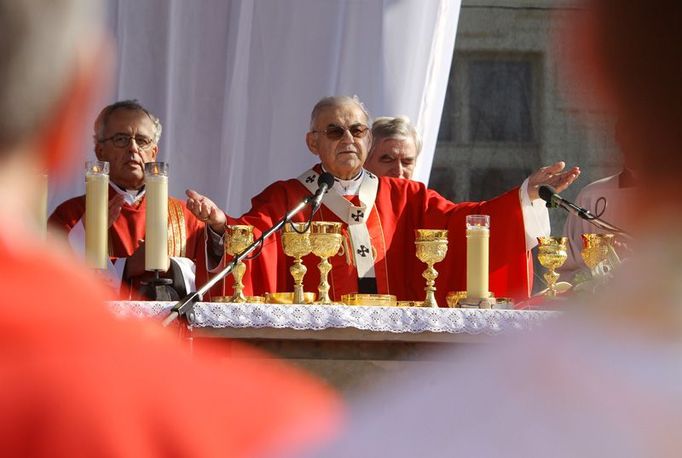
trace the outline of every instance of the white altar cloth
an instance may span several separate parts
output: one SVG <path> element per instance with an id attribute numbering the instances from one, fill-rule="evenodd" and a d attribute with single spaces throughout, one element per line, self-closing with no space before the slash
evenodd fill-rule
<path id="1" fill-rule="evenodd" d="M 542 311 L 430 308 L 328 305 L 290 305 L 251 303 L 218 303 L 200 302 L 195 305 L 194 319 L 190 323 L 191 327 L 226 328 L 287 328 L 299 330 L 321 330 L 331 328 L 353 328 L 365 330 L 401 333 L 442 332 L 448 333 L 485 334 L 491 335 L 509 331 L 528 330 L 536 327 L 549 318 L 557 316 L 557 312 Z M 167 316 L 174 303 L 167 302 L 132 301 L 109 302 L 110 309 L 119 317 L 150 318 L 161 318 Z"/>

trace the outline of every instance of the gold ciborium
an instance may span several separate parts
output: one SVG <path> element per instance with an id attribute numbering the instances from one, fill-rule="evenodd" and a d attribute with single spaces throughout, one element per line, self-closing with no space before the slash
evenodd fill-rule
<path id="1" fill-rule="evenodd" d="M 328 275 L 331 269 L 331 263 L 329 263 L 328 258 L 338 253 L 342 242 L 343 237 L 341 233 L 342 224 L 337 222 L 312 222 L 310 238 L 312 247 L 312 253 L 321 258 L 321 262 L 318 265 L 320 273 L 320 281 L 318 289 L 319 293 L 317 303 L 324 304 L 331 304 L 332 302 L 329 293 L 330 286 L 328 282 Z"/>
<path id="2" fill-rule="evenodd" d="M 613 242 L 614 238 L 614 234 L 601 234 L 587 233 L 582 235 L 583 247 L 581 255 L 585 264 L 590 270 L 593 276 L 598 275 L 597 266 L 608 259 L 609 249 Z"/>
<path id="3" fill-rule="evenodd" d="M 548 287 L 545 295 L 549 297 L 555 297 L 557 293 L 556 283 L 560 275 L 555 270 L 563 265 L 567 258 L 567 237 L 553 237 L 547 236 L 537 238 L 539 244 L 538 251 L 538 259 L 541 265 L 547 269 L 544 278 Z"/>
<path id="4" fill-rule="evenodd" d="M 253 226 L 245 225 L 229 225 L 226 227 L 225 240 L 225 250 L 226 254 L 233 256 L 240 254 L 245 249 L 254 242 L 253 230 Z M 230 302 L 246 302 L 247 299 L 243 293 L 243 284 L 242 280 L 247 266 L 242 262 L 238 262 L 232 272 L 234 280 L 233 288 L 234 292 Z"/>
<path id="5" fill-rule="evenodd" d="M 438 272 L 433 268 L 434 264 L 443 260 L 447 252 L 448 244 L 448 230 L 417 229 L 415 232 L 416 255 L 419 260 L 426 263 L 428 267 L 422 274 L 426 281 L 426 296 L 423 305 L 425 307 L 439 307 L 435 298 L 435 280 L 438 276 Z"/>
<path id="6" fill-rule="evenodd" d="M 290 272 L 294 280 L 294 286 L 293 303 L 300 304 L 304 303 L 304 290 L 302 282 L 307 269 L 303 263 L 301 258 L 311 252 L 312 248 L 310 237 L 310 230 L 306 227 L 306 223 L 289 223 L 284 226 L 282 234 L 282 243 L 284 252 L 286 255 L 294 258 L 294 263 L 290 268 Z"/>

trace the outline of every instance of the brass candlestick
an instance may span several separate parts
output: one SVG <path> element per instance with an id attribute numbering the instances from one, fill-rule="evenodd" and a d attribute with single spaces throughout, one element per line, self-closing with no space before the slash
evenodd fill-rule
<path id="1" fill-rule="evenodd" d="M 597 268 L 599 265 L 607 259 L 610 245 L 612 245 L 614 238 L 614 234 L 600 234 L 588 233 L 586 234 L 582 234 L 583 248 L 581 252 L 581 255 L 585 264 L 590 270 L 593 276 L 599 275 Z"/>
<path id="2" fill-rule="evenodd" d="M 307 271 L 306 267 L 302 261 L 302 257 L 308 254 L 312 251 L 312 247 L 309 228 L 303 232 L 306 227 L 306 223 L 289 223 L 284 226 L 282 234 L 282 243 L 284 252 L 286 255 L 294 258 L 294 263 L 290 268 L 290 272 L 294 280 L 294 288 L 293 303 L 300 304 L 305 303 L 304 298 L 303 278 Z"/>
<path id="3" fill-rule="evenodd" d="M 556 287 L 556 283 L 560 275 L 554 271 L 563 265 L 567 258 L 567 237 L 551 237 L 537 237 L 539 245 L 538 250 L 538 259 L 541 265 L 547 269 L 544 278 L 548 287 L 545 295 L 549 297 L 555 297 L 557 293 Z"/>
<path id="4" fill-rule="evenodd" d="M 313 254 L 321 258 L 321 261 L 318 265 L 320 273 L 320 278 L 318 300 L 316 303 L 325 304 L 331 304 L 332 302 L 329 293 L 330 286 L 328 282 L 328 275 L 331 269 L 331 265 L 328 260 L 329 257 L 337 254 L 341 246 L 343 237 L 341 233 L 341 223 L 333 222 L 313 222 L 311 225 L 311 241 Z"/>
<path id="5" fill-rule="evenodd" d="M 225 242 L 225 250 L 226 254 L 233 256 L 237 255 L 254 242 L 253 226 L 245 225 L 233 225 L 226 228 Z M 234 292 L 230 302 L 246 302 L 246 298 L 243 292 L 243 284 L 242 280 L 246 269 L 244 262 L 238 262 L 232 272 L 234 280 L 233 288 Z"/>
<path id="6" fill-rule="evenodd" d="M 421 274 L 426 280 L 424 307 L 439 307 L 435 298 L 435 280 L 438 276 L 438 273 L 433 266 L 444 259 L 447 252 L 448 244 L 448 230 L 417 229 L 415 232 L 416 238 L 415 242 L 416 248 L 416 255 L 419 260 L 427 264 L 427 269 Z"/>

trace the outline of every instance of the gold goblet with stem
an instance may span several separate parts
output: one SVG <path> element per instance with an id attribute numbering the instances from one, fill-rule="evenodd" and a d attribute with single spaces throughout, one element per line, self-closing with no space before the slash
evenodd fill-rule
<path id="1" fill-rule="evenodd" d="M 609 253 L 609 249 L 613 242 L 614 238 L 614 234 L 600 234 L 589 233 L 585 234 L 582 234 L 583 248 L 581 252 L 581 255 L 585 264 L 590 270 L 593 276 L 598 276 L 599 274 L 597 266 L 607 259 Z"/>
<path id="2" fill-rule="evenodd" d="M 324 304 L 331 304 L 332 301 L 329 295 L 330 286 L 328 280 L 328 275 L 331 269 L 331 263 L 329 263 L 328 258 L 338 253 L 342 242 L 343 237 L 341 233 L 342 224 L 337 222 L 313 222 L 311 225 L 311 232 L 310 236 L 313 254 L 321 258 L 321 262 L 318 265 L 320 273 L 319 294 L 317 303 Z"/>
<path id="3" fill-rule="evenodd" d="M 563 265 L 567 258 L 567 237 L 555 237 L 547 236 L 537 238 L 539 244 L 538 251 L 538 258 L 541 265 L 547 269 L 544 278 L 548 287 L 545 295 L 549 297 L 555 297 L 557 293 L 556 287 L 556 283 L 560 275 L 555 270 Z"/>
<path id="4" fill-rule="evenodd" d="M 439 274 L 434 267 L 435 264 L 443 260 L 446 256 L 448 245 L 448 230 L 415 229 L 416 240 L 415 241 L 417 258 L 421 261 L 427 263 L 427 269 L 421 274 L 426 280 L 426 296 L 423 305 L 425 307 L 439 307 L 435 298 L 435 281 Z"/>
<path id="5" fill-rule="evenodd" d="M 225 241 L 225 251 L 227 255 L 235 256 L 239 254 L 250 245 L 254 242 L 253 226 L 247 225 L 228 225 L 226 229 Z M 243 284 L 242 280 L 246 269 L 244 262 L 238 262 L 232 272 L 234 280 L 233 288 L 234 292 L 230 302 L 246 302 L 246 298 L 243 292 Z"/>
<path id="6" fill-rule="evenodd" d="M 302 261 L 302 257 L 309 254 L 312 250 L 312 246 L 310 238 L 310 229 L 306 227 L 306 223 L 288 223 L 284 225 L 282 236 L 282 243 L 284 252 L 286 255 L 294 258 L 294 263 L 290 268 L 290 272 L 294 280 L 294 287 L 293 304 L 302 304 L 305 302 L 304 297 L 303 278 L 307 271 L 306 267 Z"/>

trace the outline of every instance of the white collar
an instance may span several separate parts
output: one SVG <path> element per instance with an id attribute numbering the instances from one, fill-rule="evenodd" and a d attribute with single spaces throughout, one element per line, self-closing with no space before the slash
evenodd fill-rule
<path id="1" fill-rule="evenodd" d="M 355 177 L 349 180 L 343 180 L 335 177 L 335 181 L 332 190 L 343 196 L 354 196 L 359 194 L 360 187 L 362 183 L 362 179 L 364 176 L 365 171 L 364 167 Z M 323 165 L 322 167 L 323 172 L 327 172 Z"/>
<path id="2" fill-rule="evenodd" d="M 139 190 L 125 190 L 120 187 L 111 181 L 110 184 L 116 192 L 124 197 L 124 202 L 129 205 L 133 205 L 142 199 L 146 192 L 144 187 Z"/>

